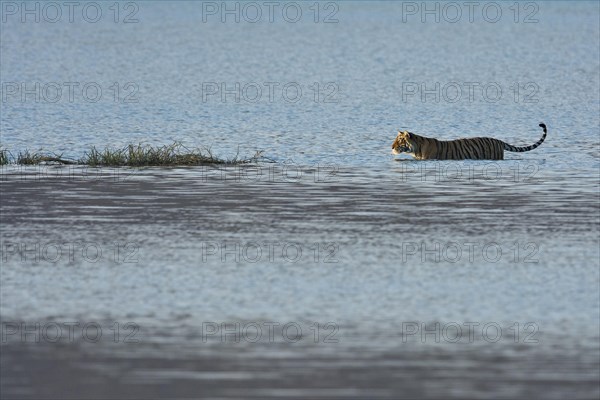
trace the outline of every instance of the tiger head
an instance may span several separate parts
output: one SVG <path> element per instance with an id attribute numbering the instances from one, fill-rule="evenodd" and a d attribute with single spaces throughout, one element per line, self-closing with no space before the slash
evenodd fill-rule
<path id="1" fill-rule="evenodd" d="M 398 155 L 399 154 L 404 153 L 415 154 L 416 143 L 414 139 L 415 139 L 413 134 L 407 131 L 402 132 L 398 130 L 398 134 L 392 145 L 392 154 Z"/>

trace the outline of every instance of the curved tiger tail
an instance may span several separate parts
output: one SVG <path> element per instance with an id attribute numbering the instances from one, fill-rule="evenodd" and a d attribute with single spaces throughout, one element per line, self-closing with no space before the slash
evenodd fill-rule
<path id="1" fill-rule="evenodd" d="M 542 144 L 546 138 L 547 134 L 547 128 L 545 124 L 540 122 L 539 126 L 543 129 L 543 135 L 539 141 L 532 145 L 523 147 L 519 147 L 510 145 L 511 144 L 504 143 L 504 150 L 512 152 L 523 152 L 530 151 L 536 148 Z"/>

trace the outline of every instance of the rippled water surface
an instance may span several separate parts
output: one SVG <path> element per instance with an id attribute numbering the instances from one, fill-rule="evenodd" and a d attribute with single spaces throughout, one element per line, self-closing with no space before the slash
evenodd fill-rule
<path id="1" fill-rule="evenodd" d="M 421 23 L 419 15 L 403 20 L 400 2 L 339 2 L 338 23 L 314 23 L 309 3 L 301 3 L 306 17 L 297 23 L 221 23 L 217 16 L 203 23 L 201 2 L 139 2 L 138 24 L 117 24 L 105 18 L 98 23 L 1 23 L 2 146 L 12 151 L 48 149 L 76 159 L 91 146 L 118 146 L 133 143 L 165 144 L 177 140 L 189 147 L 208 146 L 219 156 L 250 155 L 261 149 L 271 161 L 245 166 L 121 169 L 63 166 L 3 167 L 0 181 L 2 229 L 1 310 L 3 322 L 100 322 L 105 340 L 64 345 L 17 344 L 21 336 L 3 331 L 3 371 L 14 364 L 30 373 L 3 372 L 2 394 L 38 398 L 41 393 L 67 398 L 59 383 L 73 375 L 103 396 L 173 397 L 376 398 L 420 397 L 493 398 L 593 398 L 598 396 L 600 319 L 599 186 L 599 10 L 597 2 L 539 2 L 536 23 L 515 23 L 507 2 L 500 22 Z M 506 161 L 420 162 L 389 155 L 397 128 L 443 139 L 487 135 L 521 146 L 538 141 L 540 120 L 548 125 L 548 138 L 536 151 L 506 154 Z M 35 102 L 6 92 L 6 82 L 95 82 L 104 89 L 100 101 Z M 304 89 L 297 103 L 264 93 L 257 102 L 206 94 L 207 84 L 225 82 L 228 88 L 256 83 L 298 84 Z M 501 88 L 499 99 L 463 93 L 462 98 L 406 96 L 407 83 L 475 83 Z M 205 332 L 222 322 L 246 324 L 276 322 L 275 338 L 235 343 Z M 457 341 L 409 333 L 413 323 L 449 327 L 461 325 L 465 334 Z M 113 323 L 138 325 L 135 343 L 113 343 Z M 137 103 L 115 102 L 111 84 L 135 84 Z M 290 321 L 302 328 L 302 340 L 290 343 L 279 329 Z M 500 327 L 503 336 L 493 341 L 481 326 Z M 47 372 L 56 356 L 64 359 L 64 371 Z M 465 323 L 479 323 L 471 339 L 464 330 Z M 75 394 L 84 391 L 83 383 L 70 382 Z M 315 322 L 322 330 L 315 341 Z"/>

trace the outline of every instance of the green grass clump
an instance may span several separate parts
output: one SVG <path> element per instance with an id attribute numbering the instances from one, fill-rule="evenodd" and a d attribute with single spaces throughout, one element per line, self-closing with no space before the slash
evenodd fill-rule
<path id="1" fill-rule="evenodd" d="M 198 149 L 190 150 L 180 143 L 176 142 L 172 144 L 155 147 L 141 144 L 135 145 L 129 145 L 124 148 L 118 149 L 105 148 L 102 152 L 95 147 L 84 153 L 84 157 L 76 161 L 64 158 L 60 155 L 50 155 L 46 153 L 25 151 L 19 152 L 15 160 L 8 150 L 0 149 L 0 165 L 12 164 L 27 165 L 37 165 L 42 163 L 75 164 L 93 166 L 105 166 L 116 167 L 125 166 L 132 167 L 155 166 L 190 166 L 220 164 L 239 164 L 256 162 L 265 159 L 259 151 L 252 158 L 240 159 L 237 155 L 232 159 L 226 160 L 214 156 L 209 149 Z"/>
<path id="2" fill-rule="evenodd" d="M 258 161 L 263 156 L 260 152 L 248 159 L 240 159 L 236 156 L 235 158 L 228 160 L 222 159 L 215 156 L 211 153 L 210 149 L 197 149 L 191 150 L 177 142 L 172 144 L 155 147 L 140 144 L 136 145 L 130 145 L 121 149 L 111 149 L 107 148 L 100 152 L 96 147 L 92 147 L 79 162 L 86 165 L 93 166 L 127 166 L 131 167 L 152 166 L 191 166 L 217 164 L 238 164 Z"/>
<path id="3" fill-rule="evenodd" d="M 127 161 L 123 150 L 116 151 L 112 151 L 107 149 L 103 152 L 99 152 L 95 147 L 92 147 L 90 151 L 85 153 L 84 157 L 80 159 L 80 163 L 91 166 L 112 165 L 126 165 Z"/>
<path id="4" fill-rule="evenodd" d="M 28 149 L 23 152 L 19 152 L 16 160 L 16 164 L 23 165 L 37 165 L 46 162 L 50 162 L 62 164 L 76 164 L 76 162 L 71 160 L 63 159 L 62 155 L 58 156 L 53 156 L 39 152 L 30 153 Z"/>
<path id="5" fill-rule="evenodd" d="M 9 164 L 9 154 L 8 150 L 2 149 L 0 146 L 0 165 L 5 165 Z"/>
<path id="6" fill-rule="evenodd" d="M 24 152 L 19 152 L 17 156 L 17 160 L 16 163 L 20 165 L 36 165 L 43 161 L 42 160 L 44 156 L 40 153 L 34 152 L 35 153 L 30 153 L 28 149 Z"/>

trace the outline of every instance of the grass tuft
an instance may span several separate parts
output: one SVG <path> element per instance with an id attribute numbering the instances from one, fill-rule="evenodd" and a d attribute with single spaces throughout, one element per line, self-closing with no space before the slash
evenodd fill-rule
<path id="1" fill-rule="evenodd" d="M 40 153 L 30 153 L 28 149 L 24 152 L 20 152 L 18 153 L 16 163 L 20 165 L 35 165 L 40 163 L 43 157 L 44 156 Z"/>
<path id="2" fill-rule="evenodd" d="M 80 163 L 92 166 L 111 166 L 116 167 L 121 166 L 134 167 L 157 166 L 200 165 L 237 163 L 239 160 L 224 160 L 214 156 L 208 149 L 202 151 L 201 149 L 193 150 L 188 149 L 180 143 L 173 143 L 173 144 L 156 147 L 141 144 L 135 145 L 130 145 L 122 149 L 105 149 L 101 152 L 93 146 L 89 152 L 86 152 Z"/>
<path id="3" fill-rule="evenodd" d="M 263 156 L 260 152 L 248 159 L 239 159 L 236 154 L 235 158 L 228 160 L 222 159 L 215 156 L 211 153 L 210 149 L 198 149 L 190 150 L 180 143 L 176 142 L 172 144 L 155 147 L 140 144 L 136 145 L 130 145 L 121 149 L 111 149 L 107 148 L 100 152 L 96 147 L 92 147 L 79 162 L 86 165 L 93 166 L 127 166 L 131 167 L 154 166 L 191 166 L 217 164 L 238 164 L 258 161 Z"/>
<path id="4" fill-rule="evenodd" d="M 76 162 L 71 160 L 63 159 L 61 155 L 57 156 L 53 156 L 39 152 L 30 153 L 28 149 L 23 152 L 19 152 L 17 156 L 16 164 L 23 165 L 36 165 L 49 162 L 61 164 L 76 164 Z"/>
<path id="5" fill-rule="evenodd" d="M 156 147 L 140 144 L 127 146 L 121 149 L 113 149 L 107 148 L 100 150 L 93 146 L 89 151 L 85 152 L 83 157 L 76 161 L 62 158 L 62 155 L 50 155 L 40 152 L 31 152 L 27 150 L 18 154 L 14 163 L 22 165 L 35 165 L 43 163 L 74 164 L 93 166 L 104 166 L 117 167 L 124 166 L 133 167 L 156 166 L 191 166 L 221 164 L 240 164 L 256 162 L 267 159 L 258 151 L 253 157 L 242 159 L 237 155 L 232 159 L 226 160 L 214 156 L 208 148 L 190 150 L 178 142 L 170 144 Z M 0 148 L 0 165 L 11 164 L 10 152 Z"/>
<path id="6" fill-rule="evenodd" d="M 5 165 L 9 164 L 10 160 L 9 158 L 9 154 L 8 150 L 2 149 L 0 146 L 0 165 Z"/>

